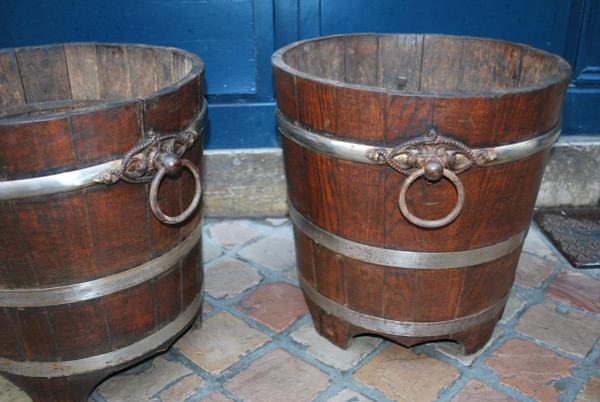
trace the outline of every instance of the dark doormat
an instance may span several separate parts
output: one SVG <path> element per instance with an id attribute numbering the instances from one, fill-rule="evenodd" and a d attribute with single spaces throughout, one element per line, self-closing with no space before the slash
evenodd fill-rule
<path id="1" fill-rule="evenodd" d="M 591 268 L 600 267 L 600 207 L 571 207 L 569 208 L 544 208 L 536 210 L 534 214 L 534 219 L 552 242 L 572 265 L 578 268 Z"/>

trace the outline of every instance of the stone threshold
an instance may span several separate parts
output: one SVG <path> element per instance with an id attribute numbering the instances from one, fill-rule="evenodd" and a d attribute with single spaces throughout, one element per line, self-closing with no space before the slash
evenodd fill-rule
<path id="1" fill-rule="evenodd" d="M 278 148 L 260 148 L 256 149 L 226 149 L 206 151 L 204 159 L 205 177 L 205 216 L 210 217 L 270 217 L 285 216 L 287 212 L 286 184 L 283 165 L 282 150 Z M 539 207 L 574 206 L 596 206 L 600 200 L 600 138 L 596 136 L 571 136 L 561 138 L 554 146 L 545 172 L 536 204 Z"/>

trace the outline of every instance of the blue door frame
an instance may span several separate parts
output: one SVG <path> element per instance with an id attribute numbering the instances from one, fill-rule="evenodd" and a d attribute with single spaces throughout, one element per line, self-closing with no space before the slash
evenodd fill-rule
<path id="1" fill-rule="evenodd" d="M 206 144 L 208 149 L 274 147 L 279 145 L 273 116 L 275 108 L 270 57 L 274 50 L 296 40 L 331 34 L 357 32 L 428 32 L 491 37 L 525 43 L 562 55 L 574 66 L 574 75 L 565 103 L 563 129 L 564 134 L 600 134 L 600 3 L 596 0 L 470 0 L 454 1 L 430 0 L 117 0 L 65 1 L 61 0 L 0 0 L 0 48 L 48 43 L 85 41 L 142 43 L 180 47 L 200 55 L 206 62 L 207 95 L 209 103 L 209 124 Z"/>

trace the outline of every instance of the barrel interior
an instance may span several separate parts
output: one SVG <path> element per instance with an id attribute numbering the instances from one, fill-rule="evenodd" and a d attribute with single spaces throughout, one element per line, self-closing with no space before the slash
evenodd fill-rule
<path id="1" fill-rule="evenodd" d="M 139 45 L 119 45 L 87 43 L 29 47 L 0 50 L 0 117 L 33 116 L 63 112 L 131 98 L 142 98 L 184 79 L 192 70 L 194 61 L 184 52 L 176 49 L 152 47 Z"/>
<path id="2" fill-rule="evenodd" d="M 341 84 L 352 84 L 372 87 L 391 91 L 439 94 L 445 93 L 460 94 L 482 92 L 507 92 L 526 89 L 545 83 L 562 79 L 569 66 L 561 59 L 551 54 L 524 45 L 480 38 L 433 35 L 363 34 L 365 35 L 336 36 L 317 40 L 302 42 L 287 49 L 282 55 L 282 61 L 301 75 L 308 75 L 318 79 L 336 81 Z"/>

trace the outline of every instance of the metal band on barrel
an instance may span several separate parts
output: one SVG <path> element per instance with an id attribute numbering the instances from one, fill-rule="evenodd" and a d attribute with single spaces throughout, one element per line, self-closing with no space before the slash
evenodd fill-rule
<path id="1" fill-rule="evenodd" d="M 123 160 L 119 159 L 86 168 L 52 175 L 19 180 L 5 181 L 0 181 L 0 201 L 4 201 L 18 199 L 36 197 L 50 195 L 88 187 L 99 184 L 93 179 L 98 175 L 106 170 L 119 168 Z M 198 116 L 190 126 L 200 133 L 205 123 L 207 112 L 206 102 L 204 102 L 202 110 Z"/>
<path id="2" fill-rule="evenodd" d="M 356 260 L 378 265 L 416 269 L 443 269 L 472 266 L 492 261 L 511 253 L 521 245 L 528 231 L 524 230 L 501 242 L 486 246 L 462 251 L 444 252 L 421 252 L 390 249 L 377 247 L 353 241 L 340 237 L 317 226 L 305 218 L 290 204 L 289 208 L 290 218 L 296 227 L 314 242 L 327 248 L 334 252 Z"/>
<path id="3" fill-rule="evenodd" d="M 191 251 L 198 243 L 202 235 L 202 219 L 184 241 L 166 253 L 152 260 L 123 272 L 118 273 L 98 279 L 86 282 L 48 288 L 12 289 L 0 289 L 0 307 L 39 307 L 75 303 L 100 297 L 133 287 L 167 271 Z"/>
<path id="4" fill-rule="evenodd" d="M 347 141 L 338 140 L 333 138 L 312 132 L 296 125 L 285 117 L 281 112 L 277 111 L 276 117 L 280 132 L 291 140 L 304 147 L 321 154 L 335 158 L 366 164 L 377 164 L 367 156 L 375 148 L 386 149 L 389 153 L 393 148 L 384 148 L 375 144 L 371 145 Z M 558 138 L 561 132 L 561 122 L 547 132 L 527 140 L 510 144 L 473 150 L 474 151 L 488 151 L 498 156 L 492 160 L 485 162 L 483 166 L 489 166 L 513 162 L 531 156 L 552 145 Z"/>
<path id="5" fill-rule="evenodd" d="M 324 296 L 306 282 L 304 279 L 300 278 L 300 283 L 307 297 L 326 312 L 351 324 L 374 332 L 397 336 L 424 337 L 446 335 L 463 331 L 469 329 L 486 322 L 498 315 L 504 307 L 507 300 L 508 294 L 499 301 L 490 307 L 482 311 L 472 315 L 446 321 L 426 322 L 397 321 L 373 316 L 358 312 L 331 300 Z"/>
<path id="6" fill-rule="evenodd" d="M 76 360 L 48 362 L 23 362 L 0 358 L 0 372 L 30 377 L 43 377 L 47 378 L 77 375 L 118 366 L 139 358 L 155 350 L 173 338 L 189 325 L 196 316 L 203 300 L 203 289 L 184 312 L 173 321 L 153 334 L 129 346 L 104 354 Z"/>

